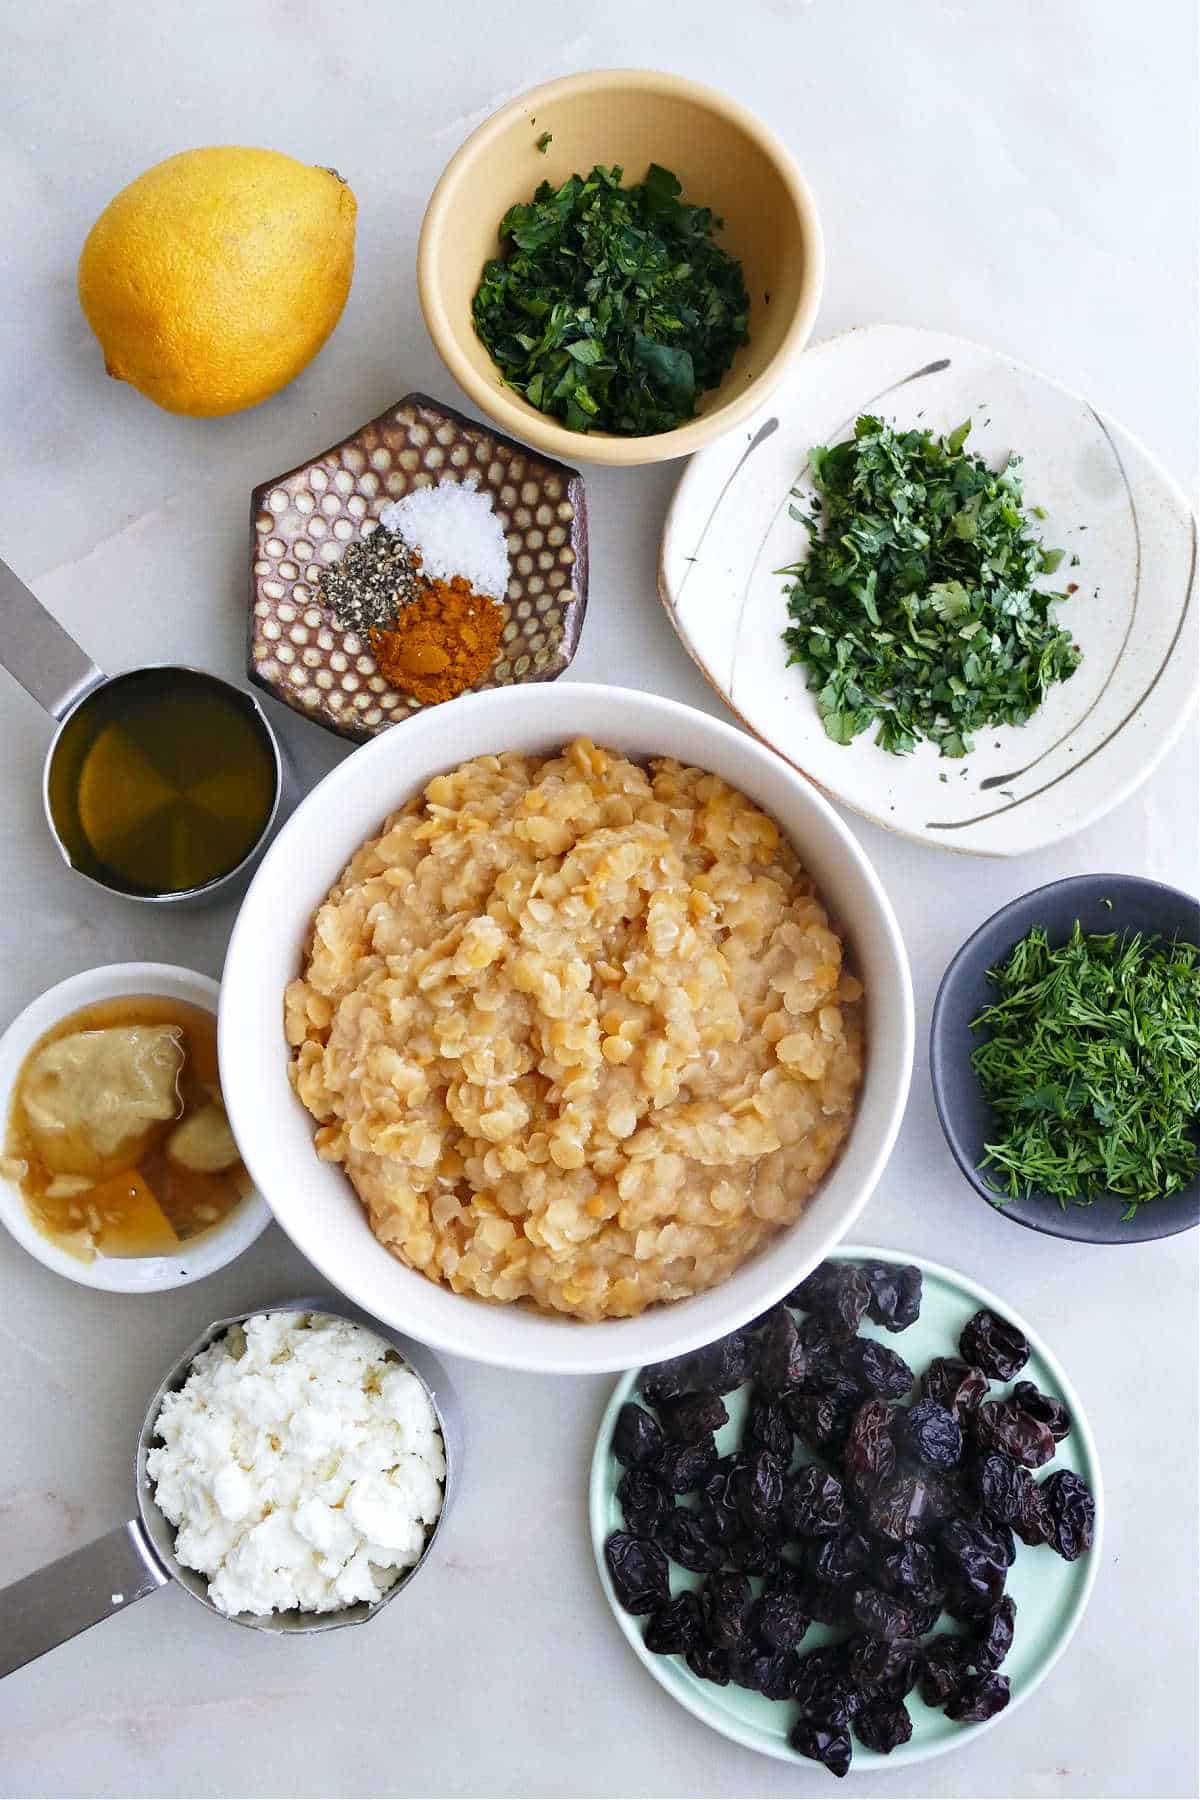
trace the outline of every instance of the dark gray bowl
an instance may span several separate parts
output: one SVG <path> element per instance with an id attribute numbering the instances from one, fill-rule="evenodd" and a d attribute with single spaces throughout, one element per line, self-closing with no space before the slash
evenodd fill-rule
<path id="1" fill-rule="evenodd" d="M 1200 944 L 1200 901 L 1180 891 L 1149 880 L 1118 874 L 1072 876 L 1035 890 L 1002 907 L 965 942 L 945 971 L 933 1009 L 930 1046 L 930 1073 L 939 1120 L 958 1166 L 975 1191 L 1005 1217 L 1039 1232 L 1085 1242 L 1123 1244 L 1159 1239 L 1193 1227 L 1200 1221 L 1200 1176 L 1170 1198 L 1144 1204 L 1127 1223 L 1121 1219 L 1127 1202 L 1113 1194 L 1098 1195 L 1090 1205 L 1062 1205 L 1053 1197 L 1038 1193 L 999 1204 L 979 1169 L 993 1118 L 969 1058 L 980 1038 L 969 1026 L 992 998 L 986 971 L 1005 959 L 1015 944 L 1035 925 L 1044 925 L 1052 945 L 1066 941 L 1077 917 L 1085 932 L 1138 931 Z"/>

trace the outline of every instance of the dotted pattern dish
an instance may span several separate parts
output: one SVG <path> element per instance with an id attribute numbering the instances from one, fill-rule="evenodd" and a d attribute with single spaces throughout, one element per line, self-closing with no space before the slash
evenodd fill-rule
<path id="1" fill-rule="evenodd" d="M 511 572 L 499 656 L 473 691 L 554 678 L 568 666 L 579 639 L 586 607 L 588 570 L 586 501 L 580 473 L 415 392 L 313 460 L 254 488 L 251 518 L 251 597 L 247 652 L 250 680 L 301 714 L 359 743 L 423 710 L 421 703 L 391 687 L 380 674 L 367 641 L 340 627 L 318 598 L 322 569 L 338 561 L 348 545 L 369 534 L 383 506 L 415 488 L 474 479 L 489 494 L 507 537 Z"/>

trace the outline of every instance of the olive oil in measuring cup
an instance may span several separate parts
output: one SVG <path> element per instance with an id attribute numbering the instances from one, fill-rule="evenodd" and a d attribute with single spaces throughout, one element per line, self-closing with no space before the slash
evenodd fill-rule
<path id="1" fill-rule="evenodd" d="M 63 723 L 47 772 L 46 799 L 52 823 L 75 869 L 109 888 L 136 897 L 171 896 L 204 889 L 235 871 L 261 842 L 277 802 L 280 772 L 274 741 L 254 699 L 202 672 L 179 667 L 150 667 L 111 679 L 86 696 Z"/>

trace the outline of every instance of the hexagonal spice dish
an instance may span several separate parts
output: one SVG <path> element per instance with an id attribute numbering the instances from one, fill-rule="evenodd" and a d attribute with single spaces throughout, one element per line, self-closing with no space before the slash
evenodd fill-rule
<path id="1" fill-rule="evenodd" d="M 588 545 L 585 487 L 579 470 L 545 457 L 421 393 L 411 393 L 358 431 L 302 465 L 254 488 L 251 515 L 251 598 L 247 653 L 249 678 L 260 687 L 315 722 L 359 743 L 421 711 L 423 704 L 385 681 L 364 637 L 343 629 L 320 598 L 321 575 L 378 520 L 384 506 L 416 488 L 466 482 L 488 495 L 506 536 L 511 578 L 502 605 L 505 618 L 497 657 L 471 691 L 555 678 L 568 666 L 578 643 L 587 601 Z"/>

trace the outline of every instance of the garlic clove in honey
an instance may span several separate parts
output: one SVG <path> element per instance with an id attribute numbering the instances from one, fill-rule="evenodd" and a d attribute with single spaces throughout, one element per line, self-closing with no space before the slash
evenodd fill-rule
<path id="1" fill-rule="evenodd" d="M 166 1144 L 166 1153 L 172 1161 L 191 1171 L 205 1173 L 216 1173 L 230 1167 L 239 1160 L 239 1152 L 223 1108 L 214 1103 L 202 1108 L 182 1121 L 171 1134 Z"/>

